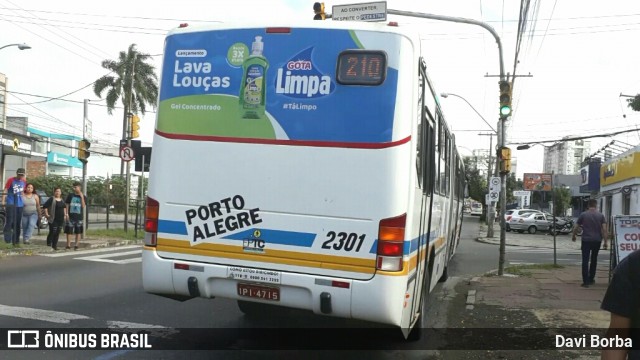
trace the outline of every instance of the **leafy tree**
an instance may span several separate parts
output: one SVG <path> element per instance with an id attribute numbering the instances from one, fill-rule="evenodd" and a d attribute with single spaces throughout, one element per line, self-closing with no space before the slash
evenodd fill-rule
<path id="1" fill-rule="evenodd" d="M 523 190 L 524 186 L 523 181 L 520 179 L 516 179 L 515 175 L 514 173 L 510 173 L 506 178 L 507 184 L 507 204 L 510 204 L 516 202 L 517 200 L 513 195 L 513 191 L 516 190 Z"/>
<path id="2" fill-rule="evenodd" d="M 555 187 L 554 191 L 555 197 L 555 203 L 554 216 L 564 216 L 567 210 L 571 205 L 572 195 L 569 189 L 564 187 Z"/>
<path id="3" fill-rule="evenodd" d="M 148 63 L 151 55 L 139 53 L 136 48 L 136 44 L 131 44 L 127 51 L 121 51 L 118 60 L 103 60 L 102 67 L 110 71 L 110 73 L 98 79 L 94 84 L 93 90 L 97 97 L 102 98 L 102 94 L 106 89 L 106 101 L 108 113 L 112 114 L 118 100 L 120 100 L 124 108 L 123 119 L 122 139 L 126 138 L 127 117 L 129 113 L 140 113 L 144 115 L 147 109 L 147 104 L 155 108 L 158 94 L 158 80 L 154 66 Z M 133 81 L 133 95 L 131 91 L 132 85 Z"/>
<path id="4" fill-rule="evenodd" d="M 464 162 L 468 185 L 469 191 L 469 197 L 478 202 L 484 203 L 485 196 L 487 193 L 487 185 L 486 178 L 481 175 L 473 159 L 469 157 L 465 157 L 463 161 Z"/>
<path id="5" fill-rule="evenodd" d="M 55 188 L 60 187 L 64 198 L 67 194 L 73 192 L 73 182 L 80 180 L 71 178 L 54 175 L 47 176 L 42 176 L 33 178 L 29 178 L 29 183 L 33 184 L 36 190 L 40 190 L 45 192 L 48 196 L 52 196 Z"/>
<path id="6" fill-rule="evenodd" d="M 109 206 L 113 206 L 113 211 L 118 212 L 123 212 L 125 204 L 126 186 L 126 181 L 124 176 L 114 176 L 107 179 L 100 177 L 89 177 L 87 180 L 87 197 L 88 205 L 93 205 L 103 208 Z M 68 194 L 73 192 L 73 183 L 82 179 L 78 178 L 72 178 L 53 175 L 29 178 L 29 183 L 33 184 L 36 190 L 43 190 L 48 196 L 52 196 L 55 188 L 60 186 L 63 198 Z M 144 178 L 144 189 L 148 188 L 148 179 Z"/>

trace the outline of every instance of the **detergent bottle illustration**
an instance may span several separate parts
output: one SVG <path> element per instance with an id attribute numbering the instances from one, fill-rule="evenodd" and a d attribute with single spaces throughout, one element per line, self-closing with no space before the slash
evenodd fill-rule
<path id="1" fill-rule="evenodd" d="M 267 60 L 263 55 L 264 44 L 261 36 L 256 36 L 251 49 L 251 55 L 243 62 L 243 77 L 239 97 L 241 118 L 256 119 L 264 117 L 265 112 L 266 90 L 266 74 L 269 64 Z"/>

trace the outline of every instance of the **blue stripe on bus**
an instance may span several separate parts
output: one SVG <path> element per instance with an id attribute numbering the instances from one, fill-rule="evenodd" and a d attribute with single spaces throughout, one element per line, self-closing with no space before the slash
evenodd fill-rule
<path id="1" fill-rule="evenodd" d="M 403 247 L 403 254 L 410 254 L 414 252 L 418 249 L 419 239 L 423 236 L 427 236 L 427 233 L 420 236 L 409 241 L 404 242 Z M 436 233 L 433 230 L 428 236 L 426 244 L 428 244 L 434 241 Z M 376 239 L 373 244 L 370 250 L 370 253 L 377 253 L 377 246 L 378 240 Z"/>
<path id="2" fill-rule="evenodd" d="M 164 233 L 182 235 L 188 235 L 187 229 L 185 223 L 182 221 L 162 220 L 158 220 L 158 233 Z"/>
<path id="3" fill-rule="evenodd" d="M 306 247 L 311 247 L 316 237 L 316 234 L 310 233 L 295 232 L 278 230 L 262 229 L 250 229 L 221 238 L 224 239 L 235 240 L 256 239 L 260 239 L 265 241 L 266 243 Z M 257 230 L 261 231 L 259 237 L 255 237 L 254 234 Z"/>

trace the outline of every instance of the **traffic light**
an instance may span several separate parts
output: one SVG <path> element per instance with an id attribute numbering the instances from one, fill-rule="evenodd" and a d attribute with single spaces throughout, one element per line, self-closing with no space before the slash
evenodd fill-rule
<path id="1" fill-rule="evenodd" d="M 507 147 L 502 147 L 499 149 L 499 153 L 498 155 L 501 161 L 500 164 L 500 173 L 503 174 L 507 174 L 511 172 L 511 149 Z"/>
<path id="2" fill-rule="evenodd" d="M 86 163 L 89 156 L 90 156 L 90 152 L 87 150 L 89 149 L 91 144 L 88 140 L 84 139 L 79 141 L 78 146 L 78 159 L 83 162 Z"/>
<path id="3" fill-rule="evenodd" d="M 136 115 L 132 115 L 131 118 L 131 125 L 130 138 L 137 138 L 139 137 L 139 133 L 138 130 L 140 129 L 140 125 L 139 124 L 140 118 Z"/>
<path id="4" fill-rule="evenodd" d="M 500 93 L 500 117 L 507 117 L 511 115 L 512 109 L 512 84 L 507 81 L 499 81 Z"/>
<path id="5" fill-rule="evenodd" d="M 324 20 L 326 19 L 325 6 L 323 2 L 315 2 L 313 6 L 314 14 L 315 12 L 314 20 Z"/>

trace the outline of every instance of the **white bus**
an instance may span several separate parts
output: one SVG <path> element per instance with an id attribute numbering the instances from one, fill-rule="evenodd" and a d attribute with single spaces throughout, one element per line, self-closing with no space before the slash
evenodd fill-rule
<path id="1" fill-rule="evenodd" d="M 248 316 L 260 315 L 270 305 L 311 310 L 317 314 L 397 325 L 407 337 L 416 338 L 424 326 L 428 294 L 438 280 L 447 278 L 447 266 L 459 242 L 464 188 L 464 169 L 453 138 L 441 113 L 436 93 L 428 79 L 419 36 L 400 27 L 377 23 L 317 22 L 290 24 L 284 21 L 276 25 L 188 27 L 173 30 L 166 38 L 145 221 L 145 243 L 142 262 L 144 291 L 181 300 L 197 297 L 237 299 L 240 310 Z"/>

